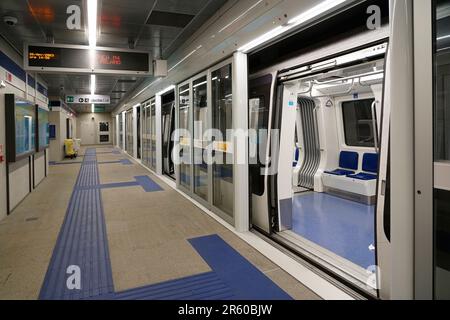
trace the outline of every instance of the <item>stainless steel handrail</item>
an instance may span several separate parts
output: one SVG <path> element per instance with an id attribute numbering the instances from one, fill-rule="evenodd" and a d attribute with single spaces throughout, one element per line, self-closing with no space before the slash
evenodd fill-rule
<path id="1" fill-rule="evenodd" d="M 376 106 L 378 102 L 376 99 L 372 104 L 371 106 L 372 116 L 373 134 L 374 136 L 374 145 L 376 153 L 380 152 L 379 151 L 378 142 L 378 132 L 377 127 L 376 110 Z"/>

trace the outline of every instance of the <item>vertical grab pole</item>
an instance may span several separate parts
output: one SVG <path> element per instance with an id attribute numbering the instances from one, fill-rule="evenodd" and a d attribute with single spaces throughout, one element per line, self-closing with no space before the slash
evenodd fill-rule
<path id="1" fill-rule="evenodd" d="M 371 108 L 372 116 L 372 122 L 373 130 L 374 142 L 375 150 L 378 155 L 379 152 L 379 146 L 378 139 L 379 141 L 377 124 L 376 113 L 376 106 L 378 102 L 376 99 L 372 104 Z"/>

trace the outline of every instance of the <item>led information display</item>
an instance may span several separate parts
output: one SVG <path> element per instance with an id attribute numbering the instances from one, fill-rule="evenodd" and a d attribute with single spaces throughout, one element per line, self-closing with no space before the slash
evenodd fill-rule
<path id="1" fill-rule="evenodd" d="M 151 71 L 150 66 L 150 58 L 149 53 L 132 51 L 123 51 L 119 49 L 109 49 L 99 48 L 93 52 L 86 46 L 36 45 L 29 45 L 25 48 L 26 55 L 24 56 L 26 69 L 53 72 L 57 71 L 80 72 L 85 73 L 94 71 L 97 73 L 116 73 L 147 74 Z"/>

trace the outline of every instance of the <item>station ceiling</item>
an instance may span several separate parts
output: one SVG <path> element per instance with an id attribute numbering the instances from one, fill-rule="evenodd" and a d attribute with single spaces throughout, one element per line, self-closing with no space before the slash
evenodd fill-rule
<path id="1" fill-rule="evenodd" d="M 166 59 L 181 45 L 214 13 L 227 1 L 225 0 L 98 0 L 98 29 L 97 46 L 133 49 L 150 52 L 153 57 Z M 51 43 L 81 45 L 88 45 L 86 0 L 0 0 L 0 36 L 6 41 L 22 56 L 24 43 Z M 90 75 L 58 74 L 41 74 L 49 87 L 49 96 L 62 97 L 66 94 L 90 94 Z M 107 106 L 107 111 L 111 110 L 134 88 L 146 79 L 140 77 L 97 75 L 97 94 L 111 95 L 111 105 Z M 81 30 L 69 30 L 66 25 L 66 21 L 69 16 L 66 12 L 69 5 L 77 5 L 82 9 Z M 8 25 L 3 21 L 6 16 L 17 17 L 17 24 L 13 26 Z M 90 106 L 75 106 L 75 110 L 79 112 L 89 112 Z"/>

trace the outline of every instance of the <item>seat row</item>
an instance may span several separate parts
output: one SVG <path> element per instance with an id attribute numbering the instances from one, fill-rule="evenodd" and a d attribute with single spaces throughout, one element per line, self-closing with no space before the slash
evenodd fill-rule
<path id="1" fill-rule="evenodd" d="M 322 176 L 325 192 L 330 193 L 345 198 L 367 204 L 371 204 L 375 203 L 378 166 L 379 158 L 378 154 L 372 153 L 366 153 L 363 155 L 362 166 L 362 170 L 359 170 L 359 155 L 357 152 L 345 151 L 341 151 L 339 159 L 339 168 L 331 171 L 325 171 Z"/>

